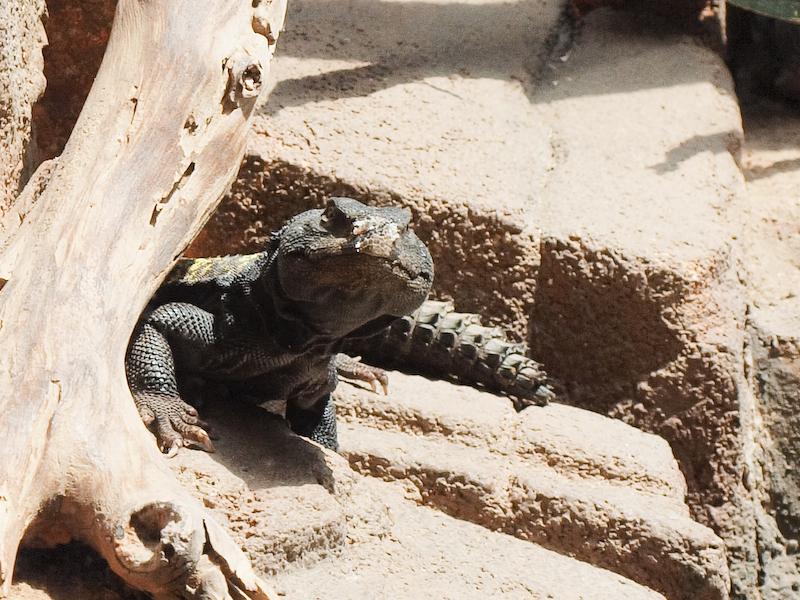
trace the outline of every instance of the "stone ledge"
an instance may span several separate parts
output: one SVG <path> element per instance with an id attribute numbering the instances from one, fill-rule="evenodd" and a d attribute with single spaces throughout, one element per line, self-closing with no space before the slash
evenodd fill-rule
<path id="1" fill-rule="evenodd" d="M 337 393 L 337 407 L 344 420 L 340 434 L 343 453 L 357 471 L 389 481 L 404 482 L 412 499 L 456 517 L 506 533 L 621 574 L 674 599 L 726 598 L 729 584 L 723 542 L 708 529 L 691 520 L 683 500 L 683 481 L 665 442 L 610 419 L 565 406 L 530 407 L 517 416 L 508 401 L 478 390 L 392 373 L 390 397 L 342 385 Z M 609 461 L 614 477 L 602 478 L 602 466 Z M 564 463 L 565 454 L 582 458 Z M 582 443 L 575 435 L 578 426 L 583 433 Z M 542 454 L 528 451 L 534 442 Z"/>

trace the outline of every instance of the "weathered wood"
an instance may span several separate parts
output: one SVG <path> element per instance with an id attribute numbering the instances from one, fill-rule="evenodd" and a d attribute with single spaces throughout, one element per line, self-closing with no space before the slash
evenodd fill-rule
<path id="1" fill-rule="evenodd" d="M 8 593 L 19 541 L 34 522 L 37 538 L 61 540 L 70 535 L 91 543 L 127 582 L 160 598 L 267 598 L 267 592 L 236 545 L 174 479 L 135 410 L 125 381 L 123 360 L 130 333 L 150 294 L 210 213 L 235 173 L 244 150 L 248 119 L 255 106 L 285 11 L 285 0 L 120 0 L 104 60 L 77 124 L 41 193 L 23 192 L 20 201 L 25 217 L 14 232 L 7 231 L 2 276 L 8 280 L 0 292 L 0 437 L 3 441 L 0 481 L 0 597 Z"/>

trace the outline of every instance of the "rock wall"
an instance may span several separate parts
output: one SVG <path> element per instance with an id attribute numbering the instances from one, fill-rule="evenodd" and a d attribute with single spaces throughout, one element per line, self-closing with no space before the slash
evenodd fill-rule
<path id="1" fill-rule="evenodd" d="M 44 73 L 47 83 L 44 94 L 34 107 L 36 163 L 58 156 L 62 152 L 91 87 L 105 51 L 116 6 L 116 0 L 82 0 L 78 3 L 67 0 L 47 0 L 48 17 L 45 23 L 48 44 L 44 51 Z"/>
<path id="2" fill-rule="evenodd" d="M 754 444 L 752 481 L 760 505 L 767 509 L 756 524 L 761 553 L 759 561 L 766 598 L 788 598 L 800 593 L 800 479 L 797 468 L 800 451 L 797 441 L 800 430 L 800 415 L 797 410 L 800 385 L 800 330 L 795 319 L 786 322 L 785 315 L 776 315 L 762 309 L 752 311 L 750 323 L 752 335 L 750 346 L 752 353 L 751 373 L 758 419 L 757 440 Z"/>
<path id="3" fill-rule="evenodd" d="M 750 439 L 752 450 L 747 479 L 762 510 L 755 524 L 759 542 L 759 572 L 764 598 L 787 598 L 800 595 L 800 479 L 797 468 L 800 421 L 797 408 L 800 400 L 798 349 L 800 345 L 799 295 L 800 291 L 800 236 L 796 225 L 800 220 L 800 205 L 795 201 L 800 180 L 800 115 L 784 106 L 770 101 L 762 101 L 744 111 L 746 139 L 742 164 L 747 180 L 747 194 L 740 207 L 740 234 L 743 270 L 750 300 L 747 322 L 748 335 L 745 351 L 745 371 L 749 379 L 753 418 Z"/>
<path id="4" fill-rule="evenodd" d="M 523 18 L 511 23 L 496 5 L 473 6 L 470 26 L 452 27 L 447 2 L 418 15 L 416 4 L 364 2 L 356 9 L 310 0 L 295 3 L 285 41 L 272 100 L 255 124 L 257 136 L 233 190 L 189 252 L 197 254 L 248 251 L 260 246 L 271 228 L 287 215 L 320 203 L 330 194 L 349 194 L 369 202 L 404 204 L 413 210 L 419 233 L 432 247 L 437 266 L 436 294 L 454 299 L 459 309 L 480 311 L 529 340 L 536 358 L 565 383 L 570 403 L 611 415 L 668 439 L 686 477 L 692 514 L 726 539 L 734 597 L 777 598 L 762 574 L 780 569 L 791 541 L 770 550 L 757 525 L 775 520 L 768 469 L 758 469 L 764 410 L 751 386 L 750 335 L 747 331 L 749 298 L 739 233 L 747 192 L 740 165 L 743 136 L 740 115 L 728 70 L 718 54 L 673 24 L 640 15 L 602 9 L 589 14 L 578 31 L 560 19 L 560 8 L 546 2 L 526 2 L 516 8 Z M 487 59 L 463 50 L 475 37 Z M 368 30 L 356 22 L 364 17 L 387 26 Z"/>
<path id="5" fill-rule="evenodd" d="M 44 90 L 42 47 L 47 43 L 42 22 L 45 11 L 45 0 L 4 0 L 0 6 L 0 103 L 0 211 L 4 211 L 22 188 L 36 166 L 35 161 L 31 156 L 32 106 Z"/>

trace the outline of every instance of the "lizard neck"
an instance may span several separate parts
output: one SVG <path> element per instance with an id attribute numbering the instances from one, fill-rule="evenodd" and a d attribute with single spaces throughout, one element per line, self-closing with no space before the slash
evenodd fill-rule
<path id="1" fill-rule="evenodd" d="M 297 303 L 287 296 L 281 288 L 278 277 L 275 257 L 272 256 L 264 269 L 263 275 L 253 282 L 249 295 L 261 319 L 262 328 L 277 340 L 280 345 L 290 352 L 299 353 L 314 350 L 324 354 L 334 354 L 343 335 L 319 327 L 298 309 Z"/>

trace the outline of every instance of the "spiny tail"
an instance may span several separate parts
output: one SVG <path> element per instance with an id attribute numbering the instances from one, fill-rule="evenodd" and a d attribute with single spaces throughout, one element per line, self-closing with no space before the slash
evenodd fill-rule
<path id="1" fill-rule="evenodd" d="M 343 351 L 349 354 L 362 356 L 365 361 L 383 366 L 410 369 L 433 377 L 453 379 L 461 383 L 482 387 L 510 396 L 517 410 L 533 405 L 544 405 L 556 396 L 546 382 L 547 378 L 541 365 L 526 356 L 526 345 L 510 342 L 501 328 L 482 326 L 479 315 L 455 312 L 453 303 L 428 300 L 411 315 L 399 319 L 377 335 L 364 339 L 348 340 Z"/>

